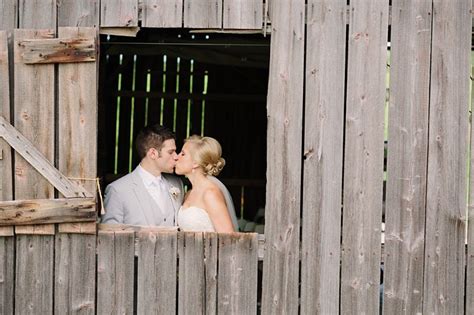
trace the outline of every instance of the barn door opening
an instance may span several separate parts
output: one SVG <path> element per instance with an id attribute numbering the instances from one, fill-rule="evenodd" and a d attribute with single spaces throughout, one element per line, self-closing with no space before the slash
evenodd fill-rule
<path id="1" fill-rule="evenodd" d="M 218 177 L 225 183 L 232 195 L 242 231 L 264 232 L 265 183 L 266 161 L 266 131 L 267 127 L 266 104 L 269 68 L 270 38 L 260 34 L 250 35 L 193 33 L 182 29 L 143 29 L 134 37 L 102 35 L 101 42 L 99 97 L 99 174 L 104 180 L 104 186 L 134 169 L 139 162 L 134 146 L 134 141 L 139 129 L 148 124 L 159 123 L 173 129 L 176 133 L 178 150 L 186 137 L 194 134 L 212 136 L 222 144 L 226 167 Z"/>

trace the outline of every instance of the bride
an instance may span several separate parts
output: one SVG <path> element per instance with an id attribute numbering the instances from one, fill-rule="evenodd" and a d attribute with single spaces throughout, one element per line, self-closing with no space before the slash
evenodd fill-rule
<path id="1" fill-rule="evenodd" d="M 237 231 L 237 222 L 233 205 L 230 195 L 224 185 L 218 180 L 214 176 L 219 174 L 225 164 L 225 160 L 221 156 L 222 152 L 220 144 L 214 138 L 208 137 L 202 137 L 194 135 L 186 139 L 183 147 L 178 156 L 175 170 L 178 175 L 184 175 L 188 178 L 192 185 L 192 189 L 187 192 L 183 204 L 178 212 L 177 219 L 178 226 L 184 231 L 200 231 L 223 232 L 225 233 Z"/>

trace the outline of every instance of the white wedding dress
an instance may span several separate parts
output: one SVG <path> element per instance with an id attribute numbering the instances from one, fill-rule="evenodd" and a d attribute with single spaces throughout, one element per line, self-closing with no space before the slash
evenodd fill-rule
<path id="1" fill-rule="evenodd" d="M 195 206 L 191 206 L 187 208 L 180 207 L 177 217 L 177 223 L 179 227 L 182 231 L 190 231 L 211 232 L 215 232 L 215 229 L 209 216 L 206 210 Z"/>

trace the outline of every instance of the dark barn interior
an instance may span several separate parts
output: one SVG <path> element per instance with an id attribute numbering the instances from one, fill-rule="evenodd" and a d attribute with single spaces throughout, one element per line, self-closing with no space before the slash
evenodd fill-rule
<path id="1" fill-rule="evenodd" d="M 139 130 L 147 124 L 161 123 L 176 132 L 178 151 L 187 135 L 198 134 L 214 137 L 221 143 L 226 165 L 219 177 L 226 185 L 232 194 L 238 217 L 246 220 L 241 222 L 241 230 L 263 233 L 265 197 L 266 145 L 266 102 L 268 83 L 270 44 L 270 38 L 259 34 L 251 35 L 191 33 L 182 29 L 171 30 L 141 29 L 135 37 L 101 35 L 101 45 L 99 93 L 99 140 L 98 173 L 102 180 L 103 188 L 113 180 L 133 170 L 139 161 L 133 146 L 133 142 Z"/>

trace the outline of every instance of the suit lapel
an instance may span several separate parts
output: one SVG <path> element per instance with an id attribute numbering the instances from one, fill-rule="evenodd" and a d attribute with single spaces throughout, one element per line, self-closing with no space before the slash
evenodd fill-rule
<path id="1" fill-rule="evenodd" d="M 141 207 L 140 207 L 145 217 L 145 218 L 149 225 L 156 225 L 157 220 L 154 209 L 158 207 L 148 192 L 136 169 L 132 174 L 133 174 L 132 178 L 134 186 L 134 191 L 137 199 Z"/>

